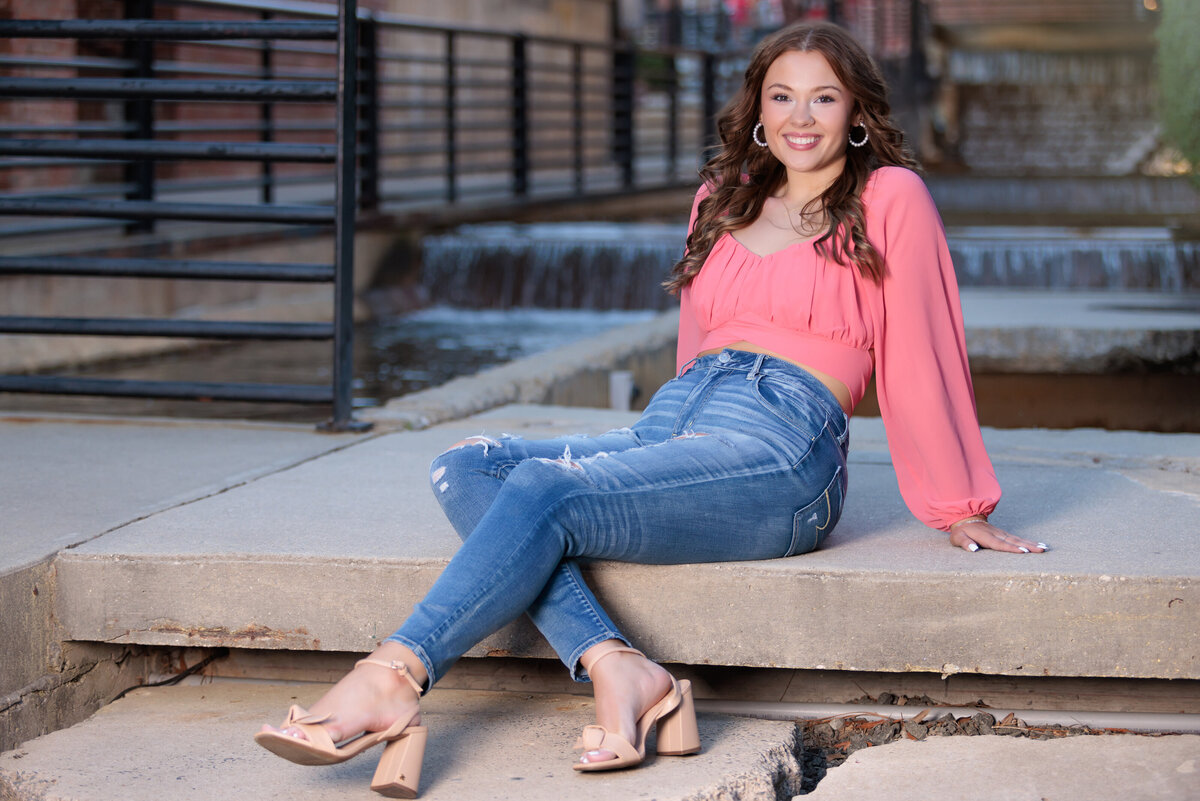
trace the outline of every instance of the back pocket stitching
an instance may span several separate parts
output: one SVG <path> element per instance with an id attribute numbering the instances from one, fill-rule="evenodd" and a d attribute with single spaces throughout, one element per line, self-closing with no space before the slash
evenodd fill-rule
<path id="1" fill-rule="evenodd" d="M 825 535 L 826 530 L 832 527 L 834 518 L 830 493 L 839 479 L 843 468 L 839 465 L 835 470 L 834 475 L 822 494 L 796 512 L 793 518 L 793 534 L 791 546 L 786 556 L 791 556 L 812 551 L 818 546 Z M 803 521 L 813 507 L 824 500 L 826 504 L 827 513 L 825 520 L 822 524 L 813 526 L 813 534 L 808 539 L 809 545 L 801 551 L 800 546 L 801 533 L 805 530 Z"/>

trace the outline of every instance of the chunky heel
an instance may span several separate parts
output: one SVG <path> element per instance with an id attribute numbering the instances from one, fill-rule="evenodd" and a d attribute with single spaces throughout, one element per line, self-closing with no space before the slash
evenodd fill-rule
<path id="1" fill-rule="evenodd" d="M 386 797 L 412 799 L 417 797 L 421 770 L 428 729 L 424 726 L 409 726 L 399 738 L 388 743 L 383 752 L 371 784 L 372 790 Z"/>
<path id="2" fill-rule="evenodd" d="M 681 679 L 678 683 L 682 698 L 679 705 L 657 721 L 657 743 L 656 750 L 659 755 L 679 756 L 698 753 L 701 749 L 692 691 L 690 681 Z"/>

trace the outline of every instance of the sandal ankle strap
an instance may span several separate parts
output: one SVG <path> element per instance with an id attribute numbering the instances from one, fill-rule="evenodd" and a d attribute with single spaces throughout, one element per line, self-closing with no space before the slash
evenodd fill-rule
<path id="1" fill-rule="evenodd" d="M 355 662 L 355 667 L 365 664 L 369 664 L 384 667 L 396 671 L 400 677 L 406 680 L 411 687 L 416 691 L 419 697 L 424 692 L 424 688 L 412 675 L 404 662 L 399 660 L 391 660 L 387 661 L 368 657 Z"/>
<path id="2" fill-rule="evenodd" d="M 643 652 L 619 642 L 613 642 L 611 645 L 606 642 L 600 650 L 600 652 L 593 657 L 588 664 L 584 664 L 582 658 L 580 661 L 584 669 L 589 675 L 596 665 L 603 659 L 611 654 L 620 653 L 632 653 L 647 658 Z"/>

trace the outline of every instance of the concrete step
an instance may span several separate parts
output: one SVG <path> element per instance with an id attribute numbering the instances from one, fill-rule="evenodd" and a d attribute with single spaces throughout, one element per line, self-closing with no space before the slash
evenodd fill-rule
<path id="1" fill-rule="evenodd" d="M 891 801 L 961 801 L 966 798 L 993 801 L 1026 801 L 1030 799 L 1070 799 L 1074 801 L 1183 801 L 1200 797 L 1200 736 L 1155 738 L 1131 736 L 1086 736 L 1040 741 L 995 736 L 938 738 L 921 741 L 898 741 L 883 747 L 857 751 L 844 763 L 828 772 L 812 793 L 802 797 L 811 801 L 876 801 L 884 796 Z"/>
<path id="2" fill-rule="evenodd" d="M 596 562 L 589 574 L 597 593 L 631 637 L 653 657 L 669 662 L 868 671 L 1200 679 L 1200 648 L 1194 635 L 1200 599 L 1200 478 L 1200 436 L 1094 431 L 989 430 L 984 434 L 1007 496 L 995 519 L 1002 526 L 1053 546 L 1048 554 L 1023 556 L 958 550 L 910 516 L 900 501 L 879 421 L 854 419 L 848 507 L 831 541 L 815 553 L 788 560 L 665 567 Z M 632 422 L 630 413 L 539 406 L 510 406 L 422 431 L 395 431 L 353 440 L 306 461 L 229 482 L 228 489 L 135 518 L 57 555 L 57 617 L 72 639 L 130 644 L 362 652 L 388 635 L 431 584 L 458 544 L 427 487 L 427 464 L 444 447 L 470 434 L 509 432 L 532 437 L 600 430 Z M 62 493 L 61 486 L 88 486 L 82 472 L 125 485 L 121 457 L 90 450 L 89 435 L 82 435 L 57 489 L 31 488 L 30 504 L 45 491 L 43 510 L 88 501 Z M 471 655 L 551 656 L 536 633 L 519 622 L 483 642 Z M 246 429 L 241 444 L 271 461 L 267 440 Z M 689 592 L 663 594 L 662 586 L 689 587 Z M 162 451 L 163 470 L 176 455 Z"/>
<path id="3" fill-rule="evenodd" d="M 311 703 L 326 685 L 225 682 L 208 685 L 141 689 L 104 708 L 82 724 L 38 738 L 0 756 L 0 797 L 9 801 L 119 801 L 277 798 L 329 800 L 378 798 L 368 790 L 378 749 L 337 767 L 302 767 L 280 760 L 251 742 L 262 722 L 276 722 L 287 705 Z M 686 758 L 654 757 L 637 770 L 581 775 L 573 772 L 571 744 L 580 728 L 592 720 L 592 703 L 580 696 L 436 690 L 423 700 L 422 715 L 431 732 L 420 781 L 420 798 L 430 801 L 531 801 L 569 799 L 577 801 L 778 801 L 798 794 L 807 768 L 810 782 L 822 776 L 820 761 L 797 759 L 800 737 L 796 723 L 702 713 L 698 716 L 703 752 Z M 844 764 L 828 770 L 808 798 L 874 801 L 883 795 L 897 801 L 1024 801 L 1031 798 L 1152 800 L 1196 798 L 1200 793 L 1200 736 L 1085 736 L 1039 741 L 992 735 L 901 741 L 853 753 Z"/>
<path id="4" fill-rule="evenodd" d="M 310 704 L 327 688 L 322 684 L 274 685 L 235 682 L 201 686 L 141 689 L 106 707 L 82 724 L 44 736 L 0 756 L 0 797 L 9 801 L 142 801 L 152 799 L 321 799 L 325 801 L 379 798 L 368 790 L 380 749 L 338 766 L 312 768 L 293 765 L 257 746 L 251 738 L 263 723 L 277 723 L 291 703 Z M 612 801 L 647 798 L 647 787 L 659 801 L 713 799 L 774 799 L 776 785 L 798 792 L 801 775 L 796 757 L 797 729 L 794 723 L 705 714 L 699 727 L 705 750 L 696 756 L 653 758 L 640 770 L 581 775 L 574 771 L 572 746 L 583 726 L 595 721 L 591 700 L 571 695 L 437 691 L 422 701 L 422 722 L 431 729 L 420 781 L 420 798 L 430 801 L 466 801 L 473 799 Z"/>

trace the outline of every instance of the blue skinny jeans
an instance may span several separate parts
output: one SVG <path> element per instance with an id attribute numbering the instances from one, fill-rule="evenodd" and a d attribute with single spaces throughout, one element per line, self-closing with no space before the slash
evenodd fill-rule
<path id="1" fill-rule="evenodd" d="M 701 358 L 656 393 L 635 426 L 592 437 L 574 436 L 529 441 L 509 436 L 476 438 L 437 457 L 431 466 L 431 487 L 464 543 L 400 629 L 386 639 L 408 646 L 426 666 L 430 688 L 466 650 L 526 612 L 577 680 L 587 680 L 578 660 L 589 647 L 610 638 L 627 642 L 584 582 L 579 566 L 580 559 L 605 559 L 647 564 L 671 564 L 764 559 L 800 554 L 818 547 L 839 519 L 846 490 L 847 417 L 830 391 L 809 373 L 784 360 L 744 351 L 728 350 Z"/>

